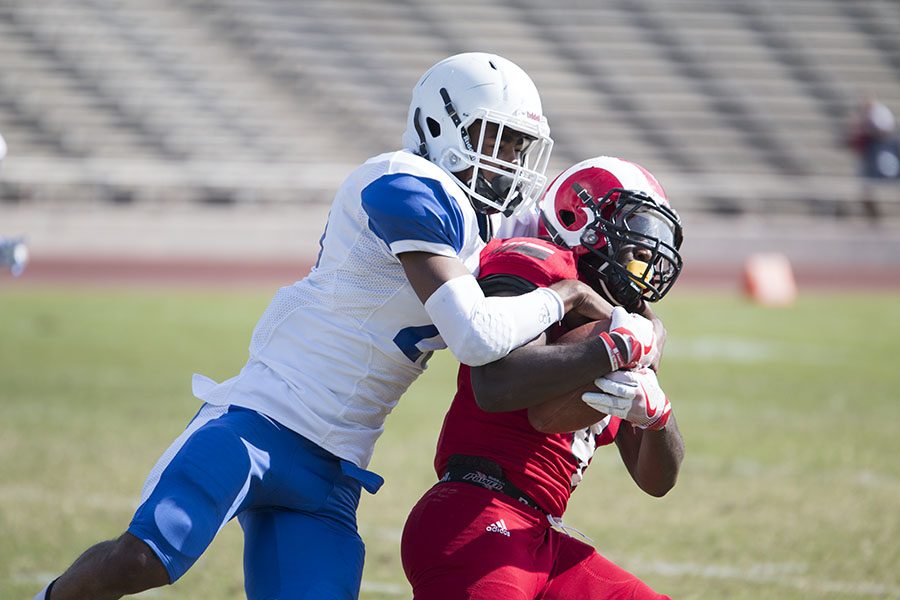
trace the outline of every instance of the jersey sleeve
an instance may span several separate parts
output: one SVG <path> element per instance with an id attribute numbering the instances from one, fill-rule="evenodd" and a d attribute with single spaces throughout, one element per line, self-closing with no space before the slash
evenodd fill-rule
<path id="1" fill-rule="evenodd" d="M 504 240 L 494 239 L 482 251 L 479 272 L 479 280 L 497 280 L 499 275 L 514 276 L 532 283 L 540 287 L 546 287 L 560 280 L 577 278 L 577 270 L 575 258 L 571 251 L 545 240 L 534 238 L 514 238 Z"/>
<path id="2" fill-rule="evenodd" d="M 464 240 L 464 220 L 462 212 L 456 200 L 450 196 L 439 182 L 432 179 L 402 173 L 382 176 L 371 183 L 362 190 L 361 197 L 362 206 L 368 218 L 368 226 L 389 248 L 392 254 L 396 255 L 403 252 L 418 251 L 453 257 L 457 257 L 462 248 Z"/>

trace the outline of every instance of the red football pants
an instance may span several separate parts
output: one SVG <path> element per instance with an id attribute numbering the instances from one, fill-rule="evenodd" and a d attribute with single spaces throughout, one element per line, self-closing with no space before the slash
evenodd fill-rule
<path id="1" fill-rule="evenodd" d="M 587 600 L 669 599 L 655 592 L 635 576 L 602 557 L 590 546 L 550 527 L 544 515 L 501 494 L 466 483 L 446 483 L 435 486 L 424 495 L 412 510 L 407 520 L 402 537 L 401 556 L 406 575 L 413 587 L 415 600 L 569 600 L 576 598 Z"/>

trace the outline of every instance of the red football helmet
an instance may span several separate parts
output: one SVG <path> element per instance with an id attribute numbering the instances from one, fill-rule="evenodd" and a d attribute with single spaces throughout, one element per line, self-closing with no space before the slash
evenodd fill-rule
<path id="1" fill-rule="evenodd" d="M 642 299 L 653 302 L 662 298 L 669 290 L 682 270 L 683 263 L 679 251 L 682 241 L 682 224 L 677 214 L 670 206 L 664 190 L 654 176 L 641 166 L 618 158 L 602 156 L 583 161 L 566 170 L 553 181 L 541 199 L 541 221 L 555 243 L 574 250 L 579 259 L 579 272 L 584 280 L 622 306 L 632 307 Z"/>

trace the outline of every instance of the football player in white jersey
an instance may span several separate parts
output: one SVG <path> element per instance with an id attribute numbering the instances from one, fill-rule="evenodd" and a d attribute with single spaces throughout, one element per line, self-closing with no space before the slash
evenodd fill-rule
<path id="1" fill-rule="evenodd" d="M 516 297 L 485 297 L 474 277 L 480 251 L 492 236 L 534 235 L 536 228 L 535 202 L 542 190 L 552 142 L 536 88 L 524 70 L 500 56 L 468 52 L 445 59 L 428 70 L 414 87 L 403 150 L 375 156 L 352 172 L 336 193 L 315 267 L 306 278 L 279 290 L 252 334 L 249 359 L 239 375 L 220 384 L 195 374 L 194 394 L 205 402 L 196 417 L 163 455 L 146 480 L 138 510 L 123 536 L 93 546 L 35 598 L 67 599 L 116 598 L 174 582 L 194 564 L 223 525 L 237 515 L 245 534 L 245 587 L 248 598 L 355 598 L 359 591 L 365 549 L 356 528 L 356 510 L 362 487 L 374 494 L 383 479 L 366 469 L 388 413 L 423 368 L 431 351 L 446 347 L 464 364 L 479 365 L 497 360 L 573 310 L 592 320 L 606 315 L 608 306 L 587 286 L 571 279 Z"/>

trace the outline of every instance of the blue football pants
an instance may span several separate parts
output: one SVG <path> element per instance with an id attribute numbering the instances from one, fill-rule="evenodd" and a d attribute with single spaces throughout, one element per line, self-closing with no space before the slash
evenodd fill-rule
<path id="1" fill-rule="evenodd" d="M 237 515 L 245 535 L 244 562 L 246 594 L 250 600 L 299 599 L 352 599 L 358 597 L 364 558 L 364 545 L 357 531 L 356 513 L 362 486 L 374 494 L 382 482 L 379 477 L 337 457 L 258 412 L 234 406 L 204 405 L 188 427 L 161 457 L 145 482 L 141 503 L 127 531 L 147 543 L 163 562 L 173 583 L 193 565 L 225 523 Z"/>

